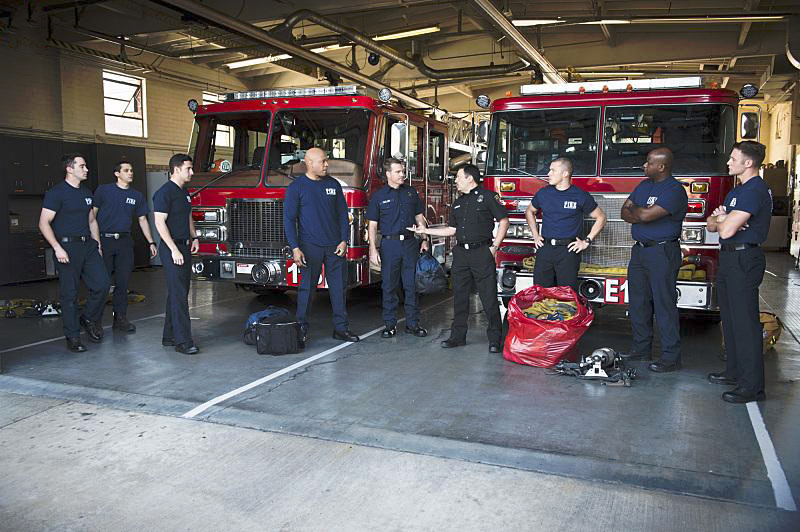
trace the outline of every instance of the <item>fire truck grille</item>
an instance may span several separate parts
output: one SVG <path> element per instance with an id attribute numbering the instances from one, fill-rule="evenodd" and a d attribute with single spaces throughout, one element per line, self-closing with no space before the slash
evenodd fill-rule
<path id="1" fill-rule="evenodd" d="M 242 257 L 273 258 L 281 258 L 285 256 L 284 248 L 288 246 L 283 225 L 283 202 L 279 200 L 243 199 L 231 199 L 228 204 L 228 218 L 229 222 L 228 233 L 229 248 L 232 255 Z"/>
<path id="2" fill-rule="evenodd" d="M 582 262 L 608 267 L 616 267 L 627 266 L 630 258 L 630 250 L 634 242 L 630 232 L 630 225 L 619 217 L 620 210 L 628 195 L 609 195 L 593 194 L 594 199 L 607 215 L 608 219 L 606 226 L 592 245 L 583 252 Z M 584 220 L 584 234 L 588 234 L 594 222 L 590 217 Z"/>

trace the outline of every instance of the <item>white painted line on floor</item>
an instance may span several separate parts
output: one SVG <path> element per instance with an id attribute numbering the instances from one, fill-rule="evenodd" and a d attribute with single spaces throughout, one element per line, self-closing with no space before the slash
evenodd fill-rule
<path id="1" fill-rule="evenodd" d="M 1 354 L 36 346 L 60 340 L 64 340 L 65 336 L 61 336 L 53 338 L 6 349 L 0 351 Z M 216 304 L 234 300 L 246 296 L 242 295 L 234 298 L 230 298 L 211 302 L 204 304 L 195 306 L 189 308 L 192 310 Z M 163 313 L 153 315 L 132 320 L 129 321 L 133 322 L 137 322 L 165 316 L 165 314 Z M 110 329 L 113 325 L 107 325 L 102 328 L 105 329 Z M 197 318 L 189 318 L 193 320 Z"/>
<path id="2" fill-rule="evenodd" d="M 211 407 L 233 397 L 299 368 L 309 364 L 326 356 L 353 344 L 355 342 L 345 342 L 332 348 L 302 360 L 292 365 L 272 373 L 250 383 L 212 399 L 196 407 L 182 415 L 183 418 L 191 419 Z M 384 329 L 382 326 L 366 333 L 360 336 L 362 340 Z M 431 309 L 445 302 L 452 300 L 452 297 L 450 297 L 419 311 L 421 313 Z M 398 323 L 405 321 L 405 318 L 401 318 Z"/>
<path id="3" fill-rule="evenodd" d="M 767 270 L 765 270 L 765 273 L 772 275 L 772 276 L 777 278 L 778 276 L 775 274 Z"/>
<path id="4" fill-rule="evenodd" d="M 771 439 L 767 430 L 757 402 L 748 402 L 746 406 L 753 429 L 756 436 L 772 487 L 777 507 L 790 511 L 797 511 L 796 504 L 785 474 L 783 470 Z"/>

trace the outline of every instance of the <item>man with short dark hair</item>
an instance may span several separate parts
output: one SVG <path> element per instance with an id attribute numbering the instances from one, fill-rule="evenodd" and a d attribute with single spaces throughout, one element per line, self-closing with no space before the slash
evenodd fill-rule
<path id="1" fill-rule="evenodd" d="M 81 353 L 88 349 L 80 342 L 80 326 L 85 329 L 90 340 L 95 343 L 101 342 L 103 335 L 101 319 L 109 284 L 109 279 L 102 261 L 98 227 L 93 208 L 93 197 L 90 191 L 80 185 L 88 178 L 88 170 L 84 157 L 78 153 L 63 156 L 62 165 L 65 171 L 65 180 L 46 192 L 40 216 L 39 229 L 54 251 L 58 273 L 62 319 L 68 350 Z M 81 278 L 89 289 L 89 295 L 83 314 L 79 315 L 77 299 Z"/>
<path id="2" fill-rule="evenodd" d="M 164 346 L 175 346 L 175 351 L 189 355 L 194 355 L 200 351 L 192 339 L 188 302 L 191 274 L 191 255 L 199 250 L 199 244 L 191 214 L 191 197 L 184 189 L 191 180 L 193 173 L 192 158 L 185 154 L 174 154 L 169 161 L 170 179 L 153 196 L 154 216 L 156 228 L 161 238 L 160 250 L 167 281 L 167 292 L 165 318 L 162 340 Z"/>
<path id="3" fill-rule="evenodd" d="M 727 164 L 730 174 L 738 178 L 740 183 L 726 195 L 723 205 L 717 208 L 707 220 L 707 230 L 719 233 L 720 249 L 717 297 L 720 309 L 727 358 L 725 371 L 708 374 L 708 380 L 712 383 L 735 386 L 735 388 L 722 394 L 722 400 L 732 403 L 743 403 L 765 399 L 765 386 L 761 323 L 759 313 L 759 287 L 763 279 L 766 263 L 764 253 L 760 246 L 767 238 L 771 219 L 772 207 L 771 192 L 759 175 L 759 168 L 765 156 L 765 145 L 752 141 L 742 141 L 734 145 Z"/>
<path id="4" fill-rule="evenodd" d="M 578 285 L 578 272 L 580 268 L 581 252 L 589 246 L 602 230 L 606 222 L 606 215 L 589 193 L 571 184 L 573 164 L 567 157 L 561 157 L 551 162 L 548 174 L 549 186 L 539 190 L 533 198 L 525 214 L 537 252 L 533 274 L 535 284 L 543 287 L 562 286 L 571 286 L 577 293 Z M 589 215 L 595 221 L 588 235 L 582 237 L 584 215 Z M 537 226 L 536 215 L 539 210 L 543 211 L 541 235 Z"/>
<path id="5" fill-rule="evenodd" d="M 506 234 L 509 224 L 508 214 L 498 195 L 480 186 L 481 178 L 480 171 L 476 166 L 469 164 L 458 170 L 455 180 L 456 187 L 462 195 L 452 204 L 448 228 L 433 228 L 416 226 L 409 228 L 420 234 L 443 236 L 456 236 L 457 244 L 453 250 L 453 260 L 451 270 L 451 279 L 454 296 L 454 317 L 449 339 L 441 342 L 441 348 L 451 348 L 465 345 L 469 312 L 469 298 L 473 282 L 477 287 L 481 302 L 488 321 L 487 334 L 490 353 L 499 353 L 501 349 L 501 320 L 497 295 L 495 255 Z M 495 219 L 499 222 L 497 232 L 492 239 Z"/>
<path id="6" fill-rule="evenodd" d="M 402 284 L 405 296 L 404 305 L 407 333 L 420 337 L 427 336 L 427 330 L 419 324 L 419 314 L 415 281 L 416 265 L 420 251 L 425 251 L 430 247 L 427 238 L 420 244 L 413 232 L 409 231 L 407 227 L 414 224 L 422 227 L 427 226 L 424 215 L 424 205 L 415 189 L 405 184 L 405 163 L 395 158 L 388 158 L 383 165 L 386 181 L 386 185 L 374 193 L 370 199 L 366 212 L 368 224 L 370 260 L 381 268 L 383 319 L 386 327 L 381 334 L 382 338 L 393 338 L 396 334 L 396 313 L 398 302 L 397 289 Z M 381 234 L 380 251 L 377 244 L 378 228 Z"/>
<path id="7" fill-rule="evenodd" d="M 113 329 L 129 333 L 136 332 L 136 326 L 127 320 L 128 285 L 134 264 L 134 251 L 130 224 L 135 216 L 148 243 L 148 249 L 152 258 L 157 255 L 157 247 L 153 239 L 147 217 L 149 210 L 143 194 L 132 188 L 133 176 L 133 165 L 127 161 L 120 161 L 113 166 L 116 182 L 98 186 L 95 192 L 93 210 L 98 223 L 103 252 L 103 257 L 109 277 L 114 276 L 114 291 L 112 300 L 114 321 Z"/>
<path id="8" fill-rule="evenodd" d="M 631 350 L 621 355 L 627 359 L 650 358 L 653 336 L 653 314 L 659 327 L 662 352 L 660 359 L 648 365 L 650 371 L 661 373 L 678 370 L 681 366 L 679 313 L 677 306 L 676 278 L 682 262 L 682 256 L 679 243 L 682 226 L 688 207 L 688 196 L 682 184 L 672 176 L 673 153 L 668 148 L 662 147 L 649 152 L 643 167 L 647 179 L 639 183 L 621 208 L 621 218 L 632 224 L 632 236 L 635 241 L 628 267 L 628 285 L 630 317 L 633 337 Z"/>
<path id="9" fill-rule="evenodd" d="M 302 270 L 297 299 L 296 318 L 300 328 L 301 346 L 305 347 L 308 331 L 308 317 L 312 299 L 324 264 L 334 323 L 333 339 L 357 343 L 361 339 L 350 331 L 347 318 L 346 301 L 347 244 L 350 230 L 347 205 L 341 185 L 337 180 L 328 174 L 328 157 L 324 150 L 315 147 L 308 150 L 305 155 L 306 174 L 298 177 L 287 188 L 284 204 L 284 225 L 285 233 L 293 254 L 293 260 Z"/>

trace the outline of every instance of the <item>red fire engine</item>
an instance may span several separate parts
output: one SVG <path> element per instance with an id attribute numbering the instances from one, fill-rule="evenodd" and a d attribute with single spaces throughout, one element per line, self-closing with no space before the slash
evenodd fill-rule
<path id="1" fill-rule="evenodd" d="M 500 297 L 505 304 L 516 292 L 532 284 L 532 262 L 536 256 L 524 214 L 534 193 L 545 185 L 550 161 L 563 155 L 574 161 L 573 183 L 591 193 L 608 217 L 608 223 L 598 239 L 583 253 L 578 291 L 593 303 L 622 304 L 628 303 L 627 267 L 633 242 L 629 225 L 620 218 L 621 205 L 644 176 L 642 168 L 647 152 L 662 145 L 670 148 L 675 156 L 672 174 L 685 185 L 688 196 L 688 210 L 680 237 L 684 261 L 678 280 L 678 307 L 706 311 L 716 309 L 715 286 L 719 249 L 717 233 L 707 231 L 705 221 L 734 185 L 734 178 L 728 175 L 726 162 L 736 137 L 738 96 L 730 90 L 702 88 L 700 77 L 612 82 L 596 82 L 522 86 L 521 96 L 493 101 L 485 185 L 500 194 L 511 214 L 511 225 L 506 238 L 496 256 Z M 585 234 L 593 221 L 585 220 Z"/>
<path id="2" fill-rule="evenodd" d="M 349 210 L 348 287 L 375 283 L 380 277 L 369 265 L 365 210 L 371 193 L 383 185 L 382 160 L 392 155 L 406 161 L 408 183 L 417 189 L 426 206 L 425 216 L 431 226 L 446 224 L 452 186 L 446 178 L 448 169 L 448 129 L 446 123 L 388 104 L 390 95 L 384 92 L 381 99 L 370 96 L 360 87 L 349 85 L 332 87 L 264 90 L 227 94 L 224 102 L 196 107 L 195 127 L 192 139 L 195 174 L 191 183 L 193 217 L 200 240 L 200 251 L 193 259 L 192 271 L 195 279 L 231 282 L 255 292 L 290 289 L 299 285 L 302 270 L 292 261 L 283 226 L 283 200 L 287 187 L 295 177 L 305 173 L 304 154 L 311 147 L 323 148 L 329 156 L 329 173 L 342 184 Z M 448 252 L 446 238 L 433 240 L 432 252 L 443 263 Z M 326 287 L 324 271 L 318 286 Z"/>

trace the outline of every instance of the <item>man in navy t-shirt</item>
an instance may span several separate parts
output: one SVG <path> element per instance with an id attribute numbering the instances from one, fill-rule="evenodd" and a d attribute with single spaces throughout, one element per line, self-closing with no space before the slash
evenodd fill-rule
<path id="1" fill-rule="evenodd" d="M 676 288 L 678 271 L 682 262 L 682 256 L 679 244 L 682 226 L 688 207 L 688 197 L 682 184 L 672 176 L 673 153 L 664 147 L 650 151 L 643 167 L 647 179 L 639 183 L 621 208 L 621 217 L 632 225 L 632 236 L 636 242 L 632 248 L 628 271 L 629 310 L 633 336 L 632 349 L 622 355 L 628 359 L 650 358 L 653 335 L 653 314 L 659 327 L 662 350 L 662 354 L 659 360 L 648 365 L 651 371 L 660 373 L 674 371 L 681 368 L 680 349 L 680 328 Z"/>
<path id="2" fill-rule="evenodd" d="M 113 313 L 114 317 L 113 328 L 129 333 L 135 332 L 135 326 L 127 320 L 127 296 L 129 280 L 134 264 L 133 240 L 131 236 L 131 219 L 136 218 L 147 241 L 151 258 L 157 254 L 157 247 L 153 240 L 147 217 L 149 210 L 143 194 L 130 186 L 133 180 L 133 167 L 129 161 L 119 161 L 113 169 L 117 182 L 98 186 L 94 195 L 94 212 L 98 223 L 103 252 L 103 257 L 109 277 L 114 275 Z"/>
<path id="3" fill-rule="evenodd" d="M 405 184 L 405 164 L 398 159 L 388 158 L 383 164 L 384 172 L 386 176 L 386 185 L 374 193 L 369 202 L 366 212 L 368 222 L 370 261 L 380 266 L 383 296 L 382 303 L 385 328 L 381 335 L 383 339 L 395 337 L 397 320 L 396 313 L 398 302 L 397 290 L 401 283 L 404 290 L 404 306 L 406 322 L 406 332 L 419 337 L 427 336 L 427 330 L 419 324 L 419 311 L 417 303 L 416 280 L 416 266 L 420 251 L 426 251 L 430 248 L 427 238 L 420 244 L 413 232 L 406 228 L 413 225 L 425 227 L 424 206 L 415 188 Z M 378 229 L 381 233 L 380 250 L 377 244 Z"/>
<path id="4" fill-rule="evenodd" d="M 40 231 L 54 250 L 59 278 L 59 289 L 63 324 L 68 350 L 75 352 L 85 352 L 87 347 L 80 342 L 80 326 L 83 326 L 92 342 L 99 343 L 104 335 L 101 323 L 103 308 L 108 290 L 109 280 L 100 253 L 100 243 L 97 224 L 93 209 L 93 195 L 80 184 L 88 178 L 88 170 L 85 160 L 80 154 L 68 154 L 61 159 L 66 174 L 64 181 L 51 188 L 45 195 L 39 223 Z M 79 317 L 77 299 L 81 278 L 89 289 L 89 296 L 83 312 Z"/>
<path id="5" fill-rule="evenodd" d="M 164 346 L 175 346 L 175 351 L 189 355 L 194 355 L 200 351 L 192 339 L 188 302 L 191 274 L 191 254 L 199 251 L 199 244 L 191 214 L 191 198 L 185 189 L 193 174 L 192 158 L 185 154 L 174 154 L 169 161 L 170 179 L 153 196 L 154 216 L 156 228 L 161 238 L 160 249 L 167 285 L 167 293 L 165 319 L 162 340 Z"/>
<path id="6" fill-rule="evenodd" d="M 301 345 L 305 345 L 312 296 L 316 289 L 323 265 L 333 312 L 334 329 L 333 338 L 356 343 L 360 338 L 349 330 L 345 299 L 347 268 L 346 255 L 349 230 L 348 209 L 342 188 L 337 180 L 328 175 L 328 157 L 321 148 L 310 148 L 305 155 L 306 175 L 297 177 L 287 188 L 284 204 L 284 229 L 293 254 L 293 259 L 302 269 L 297 301 L 296 317 L 301 329 Z"/>
<path id="7" fill-rule="evenodd" d="M 548 174 L 548 181 L 550 186 L 540 189 L 533 198 L 525 214 L 537 252 L 534 267 L 534 283 L 543 287 L 562 286 L 569 286 L 577 291 L 577 278 L 581 260 L 581 252 L 587 248 L 602 230 L 606 222 L 606 215 L 589 193 L 571 184 L 573 165 L 568 158 L 562 157 L 551 162 Z M 582 237 L 584 217 L 588 215 L 595 220 L 588 235 Z M 536 214 L 542 211 L 542 226 L 540 235 L 536 221 Z"/>
<path id="8" fill-rule="evenodd" d="M 759 316 L 759 289 L 765 269 L 765 257 L 760 245 L 767 239 L 772 211 L 772 199 L 770 191 L 759 175 L 759 168 L 765 156 L 765 145 L 751 141 L 743 141 L 734 145 L 728 163 L 729 172 L 742 182 L 726 195 L 723 205 L 717 208 L 707 220 L 707 229 L 719 233 L 721 247 L 718 278 L 718 295 L 727 357 L 725 371 L 708 374 L 708 380 L 713 383 L 735 386 L 735 389 L 722 393 L 722 400 L 736 404 L 765 399 L 764 368 L 762 346 L 762 331 Z"/>

